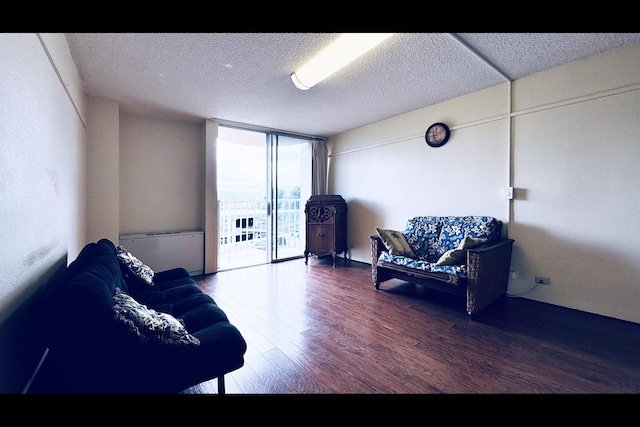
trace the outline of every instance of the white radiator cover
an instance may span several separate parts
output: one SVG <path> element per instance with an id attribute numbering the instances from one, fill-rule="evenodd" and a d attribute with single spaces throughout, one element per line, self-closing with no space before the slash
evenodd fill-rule
<path id="1" fill-rule="evenodd" d="M 156 272 L 167 270 L 178 267 L 184 267 L 192 276 L 203 274 L 204 268 L 204 231 L 187 231 L 185 232 L 150 233 L 119 235 L 120 244 L 140 260 Z"/>

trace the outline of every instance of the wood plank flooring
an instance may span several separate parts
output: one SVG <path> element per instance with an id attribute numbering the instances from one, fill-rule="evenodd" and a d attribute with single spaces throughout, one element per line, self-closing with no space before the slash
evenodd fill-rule
<path id="1" fill-rule="evenodd" d="M 307 265 L 299 259 L 194 277 L 203 291 L 210 294 L 249 343 L 244 367 L 225 376 L 227 394 L 612 394 L 640 392 L 640 325 L 514 297 L 504 299 L 491 306 L 474 321 L 466 315 L 464 301 L 404 282 L 395 280 L 383 283 L 378 291 L 372 286 L 370 264 L 341 260 L 333 269 L 330 257 L 310 257 Z M 217 392 L 215 379 L 186 390 L 184 394 L 208 394 Z"/>

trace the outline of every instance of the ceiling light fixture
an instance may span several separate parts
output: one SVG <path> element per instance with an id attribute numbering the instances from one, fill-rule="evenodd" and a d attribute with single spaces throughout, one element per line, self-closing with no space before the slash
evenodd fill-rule
<path id="1" fill-rule="evenodd" d="M 340 35 L 338 38 L 324 48 L 315 56 L 290 76 L 292 81 L 296 87 L 302 90 L 307 90 L 359 57 L 391 36 L 394 33 L 346 33 Z"/>

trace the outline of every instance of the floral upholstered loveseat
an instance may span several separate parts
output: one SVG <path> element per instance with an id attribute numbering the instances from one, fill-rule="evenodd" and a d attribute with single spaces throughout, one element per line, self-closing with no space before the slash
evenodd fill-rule
<path id="1" fill-rule="evenodd" d="M 370 235 L 372 278 L 375 288 L 379 289 L 381 283 L 391 279 L 398 279 L 426 286 L 466 297 L 467 314 L 473 319 L 484 308 L 506 294 L 512 249 L 514 240 L 501 236 L 502 222 L 490 216 L 418 216 L 408 220 L 406 228 L 402 231 L 377 228 L 377 235 Z"/>

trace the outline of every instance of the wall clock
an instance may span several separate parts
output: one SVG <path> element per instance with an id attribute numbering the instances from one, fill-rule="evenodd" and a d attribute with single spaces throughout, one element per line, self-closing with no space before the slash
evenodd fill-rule
<path id="1" fill-rule="evenodd" d="M 439 147 L 445 144 L 449 140 L 450 134 L 450 129 L 446 124 L 442 123 L 433 123 L 427 130 L 425 134 L 425 139 L 427 144 L 432 147 Z"/>

